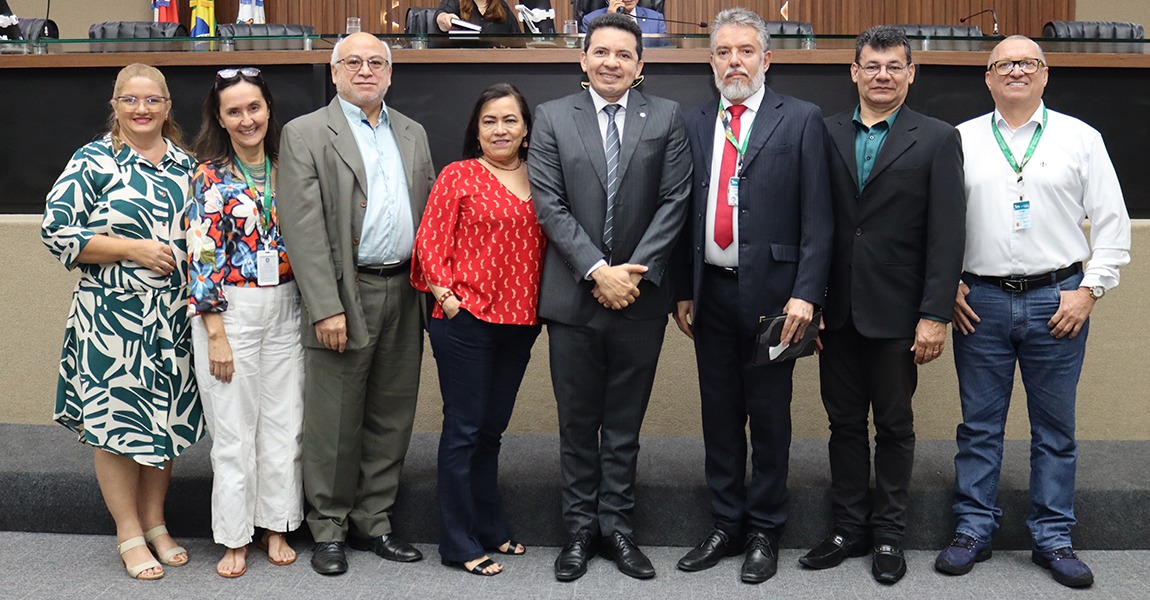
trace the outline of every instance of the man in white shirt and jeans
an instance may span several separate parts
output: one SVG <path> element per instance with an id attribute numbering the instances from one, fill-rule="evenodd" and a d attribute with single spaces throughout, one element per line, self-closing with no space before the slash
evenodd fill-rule
<path id="1" fill-rule="evenodd" d="M 1069 587 L 1091 586 L 1094 575 L 1073 551 L 1069 529 L 1076 523 L 1073 507 L 1077 446 L 1075 435 L 1075 395 L 1083 361 L 1091 309 L 1106 292 L 1119 284 L 1119 268 L 1129 262 L 1130 223 L 1117 177 L 1099 132 L 1079 120 L 1048 109 L 1041 100 L 1049 73 L 1041 47 L 1024 36 L 1010 36 L 993 49 L 985 77 L 996 111 L 959 125 L 965 160 L 965 188 L 967 199 L 967 234 L 962 277 L 953 314 L 955 363 L 959 381 L 963 420 L 958 428 L 954 511 L 957 523 L 954 541 L 937 556 L 936 570 L 960 576 L 991 555 L 991 537 L 1002 511 L 996 505 L 1004 432 L 1016 363 L 1022 374 L 1032 432 L 1029 527 L 1033 541 L 1032 562 L 1052 571 L 1053 579 Z M 1085 218 L 1092 222 L 1089 242 L 1080 227 Z"/>

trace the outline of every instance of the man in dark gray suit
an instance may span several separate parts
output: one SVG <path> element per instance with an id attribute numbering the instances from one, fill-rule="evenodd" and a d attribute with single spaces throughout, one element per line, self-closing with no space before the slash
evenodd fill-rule
<path id="1" fill-rule="evenodd" d="M 423 344 L 422 322 L 426 313 L 426 296 L 412 289 L 408 276 L 415 228 L 420 221 L 435 175 L 424 127 L 382 103 L 392 78 L 390 48 L 368 33 L 356 33 L 341 40 L 332 51 L 331 74 L 339 96 L 326 107 L 298 118 L 284 126 L 278 176 L 278 210 L 285 243 L 304 303 L 302 330 L 306 372 L 302 458 L 305 497 L 312 508 L 306 519 L 316 543 L 311 562 L 317 573 L 332 575 L 346 572 L 345 540 L 357 549 L 370 550 L 386 559 L 407 562 L 421 559 L 420 551 L 393 536 L 390 517 L 414 419 Z"/>
<path id="2" fill-rule="evenodd" d="M 770 63 L 769 38 L 761 17 L 748 9 L 734 8 L 720 11 L 711 30 L 711 62 L 721 98 L 685 112 L 685 121 L 694 164 L 693 200 L 683 239 L 679 299 L 675 319 L 681 330 L 695 340 L 701 395 L 706 480 L 711 493 L 714 530 L 677 563 L 680 570 L 696 571 L 713 567 L 723 556 L 745 553 L 740 579 L 748 583 L 762 583 L 777 572 L 778 540 L 787 517 L 786 485 L 791 431 L 790 408 L 794 360 L 754 366 L 751 361 L 760 318 L 786 313 L 783 339 L 800 340 L 823 299 L 830 257 L 832 221 L 825 151 L 825 127 L 817 106 L 775 93 L 763 83 Z M 753 465 L 749 486 L 746 482 L 747 435 L 749 421 Z"/>
<path id="3" fill-rule="evenodd" d="M 955 282 L 961 273 L 965 226 L 962 150 L 955 127 L 913 111 L 903 104 L 916 75 L 909 44 L 902 28 L 882 26 L 869 29 L 857 37 L 855 61 L 849 69 L 858 89 L 859 106 L 825 120 L 832 141 L 828 152 L 835 216 L 834 250 L 825 306 L 820 361 L 821 394 L 830 421 L 829 449 L 834 530 L 799 562 L 812 569 L 834 568 L 849 556 L 864 556 L 873 546 L 872 575 L 881 583 L 894 584 L 906 573 L 902 548 L 915 444 L 911 400 L 917 384 L 917 366 L 935 360 L 943 349 Z M 876 434 L 874 456 L 875 494 L 869 494 L 871 468 L 868 417 L 873 411 Z"/>
<path id="4" fill-rule="evenodd" d="M 691 167 L 678 104 L 629 89 L 641 71 L 642 35 L 636 23 L 625 16 L 609 13 L 591 22 L 580 63 L 590 82 L 589 90 L 540 105 L 536 110 L 528 164 L 537 217 L 548 238 L 538 315 L 548 320 L 552 375 L 560 426 L 563 515 L 571 539 L 554 564 L 557 579 L 568 582 L 583 575 L 602 535 L 601 549 L 625 574 L 638 578 L 654 577 L 654 567 L 632 540 L 633 491 L 640 431 L 652 386 L 673 296 L 667 270 L 671 252 L 680 230 L 689 192 Z"/>

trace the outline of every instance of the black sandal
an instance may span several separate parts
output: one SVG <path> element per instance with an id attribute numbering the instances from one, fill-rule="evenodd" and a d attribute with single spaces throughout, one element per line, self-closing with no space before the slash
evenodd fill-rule
<path id="1" fill-rule="evenodd" d="M 485 571 L 488 568 L 497 564 L 492 559 L 488 558 L 469 569 L 464 562 L 450 561 L 442 558 L 441 563 L 445 566 L 459 568 L 471 574 L 486 577 L 495 576 L 503 571 L 499 571 L 490 573 Z"/>
<path id="2" fill-rule="evenodd" d="M 507 551 L 502 550 L 500 546 L 491 549 L 489 550 L 503 555 L 514 556 L 521 556 L 526 554 L 526 547 L 513 539 L 507 540 L 508 547 Z M 515 548 L 523 546 L 523 552 L 515 552 Z"/>

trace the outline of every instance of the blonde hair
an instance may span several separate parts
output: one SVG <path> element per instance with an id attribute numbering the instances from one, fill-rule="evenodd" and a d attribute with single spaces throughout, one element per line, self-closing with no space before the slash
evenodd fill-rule
<path id="1" fill-rule="evenodd" d="M 108 134 L 111 138 L 114 152 L 119 152 L 124 143 L 120 133 L 120 128 L 115 109 L 116 98 L 131 79 L 139 77 L 153 81 L 159 86 L 162 95 L 170 98 L 170 93 L 164 75 L 157 69 L 151 66 L 139 63 L 134 63 L 126 66 L 120 70 L 116 77 L 112 97 L 109 102 L 112 108 L 108 121 Z M 168 115 L 163 124 L 161 132 L 162 136 L 181 149 L 188 151 L 182 131 L 171 115 L 170 109 Z"/>

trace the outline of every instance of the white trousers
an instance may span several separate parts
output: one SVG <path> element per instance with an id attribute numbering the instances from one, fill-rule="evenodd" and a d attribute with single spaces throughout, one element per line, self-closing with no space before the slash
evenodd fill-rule
<path id="1" fill-rule="evenodd" d="M 301 451 L 304 371 L 300 329 L 300 296 L 296 284 L 291 282 L 272 287 L 226 287 L 228 309 L 222 313 L 225 331 L 232 350 L 234 369 L 233 380 L 225 385 L 210 374 L 207 332 L 200 318 L 193 318 L 194 364 L 208 430 L 212 438 L 211 460 L 214 474 L 211 508 L 214 542 L 236 549 L 252 542 L 255 526 L 283 533 L 297 528 L 302 522 L 302 492 Z"/>

